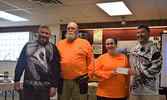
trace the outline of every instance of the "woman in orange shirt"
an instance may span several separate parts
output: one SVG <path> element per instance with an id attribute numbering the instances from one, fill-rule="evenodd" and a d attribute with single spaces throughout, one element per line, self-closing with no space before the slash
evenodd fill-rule
<path id="1" fill-rule="evenodd" d="M 123 74 L 118 74 L 116 71 L 118 66 L 119 67 L 126 68 L 130 68 L 129 62 L 126 56 L 122 54 L 116 52 L 117 43 L 117 39 L 114 37 L 108 37 L 106 40 L 106 48 L 108 52 L 98 57 L 98 58 L 95 65 L 95 74 L 94 72 L 95 77 L 98 81 L 97 94 L 97 100 L 126 100 L 126 98 L 129 94 L 129 75 Z"/>

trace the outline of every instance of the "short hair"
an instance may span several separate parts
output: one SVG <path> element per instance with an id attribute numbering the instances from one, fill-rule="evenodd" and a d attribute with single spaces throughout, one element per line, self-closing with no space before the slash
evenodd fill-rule
<path id="1" fill-rule="evenodd" d="M 67 26 L 71 23 L 75 24 L 77 29 L 78 29 L 78 24 L 75 22 L 69 22 L 67 25 Z"/>
<path id="2" fill-rule="evenodd" d="M 106 40 L 109 39 L 113 39 L 116 45 L 117 45 L 117 38 L 112 36 L 110 36 L 106 38 Z"/>
<path id="3" fill-rule="evenodd" d="M 148 26 L 146 25 L 139 25 L 137 29 L 146 28 L 144 29 L 148 32 L 146 33 L 150 33 L 150 30 Z"/>
<path id="4" fill-rule="evenodd" d="M 49 27 L 50 26 L 45 25 L 41 25 L 39 28 L 38 32 L 41 32 L 39 31 L 43 28 L 49 29 L 47 30 L 51 31 Z"/>

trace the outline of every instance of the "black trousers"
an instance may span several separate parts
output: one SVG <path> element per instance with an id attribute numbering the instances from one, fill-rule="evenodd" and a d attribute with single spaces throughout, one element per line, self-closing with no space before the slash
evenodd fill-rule
<path id="1" fill-rule="evenodd" d="M 22 100 L 50 100 L 49 94 L 49 90 L 44 91 L 36 90 L 27 89 L 23 89 L 22 93 L 23 91 L 22 96 Z"/>
<path id="2" fill-rule="evenodd" d="M 122 98 L 109 98 L 97 96 L 97 100 L 126 100 L 126 97 Z"/>

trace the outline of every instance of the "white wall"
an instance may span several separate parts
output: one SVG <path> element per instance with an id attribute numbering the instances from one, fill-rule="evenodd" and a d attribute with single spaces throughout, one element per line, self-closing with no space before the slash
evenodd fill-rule
<path id="1" fill-rule="evenodd" d="M 51 35 L 56 35 L 56 45 L 61 38 L 60 27 L 60 25 L 58 24 L 56 25 L 48 25 L 51 29 L 52 33 L 51 31 Z"/>

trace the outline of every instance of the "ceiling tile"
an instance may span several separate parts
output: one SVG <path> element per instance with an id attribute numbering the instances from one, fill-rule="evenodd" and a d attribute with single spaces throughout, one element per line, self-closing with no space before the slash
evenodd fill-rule
<path id="1" fill-rule="evenodd" d="M 132 13 L 132 15 L 135 14 L 150 13 L 158 13 L 157 5 L 155 0 L 141 0 L 143 1 L 139 0 L 127 0 L 123 2 L 125 2 L 125 3 Z"/>
<path id="2" fill-rule="evenodd" d="M 158 14 L 143 14 L 145 15 L 140 14 L 138 16 L 137 14 L 137 19 L 140 20 L 153 20 L 160 19 L 160 15 Z"/>
<path id="3" fill-rule="evenodd" d="M 87 16 L 91 17 L 95 16 L 93 17 L 101 16 L 105 17 L 109 17 L 110 16 L 106 13 L 104 11 L 94 4 L 91 4 L 87 5 L 82 5 L 74 6 L 70 6 L 79 12 Z"/>
<path id="4" fill-rule="evenodd" d="M 7 10 L 16 9 L 16 8 L 6 4 L 1 1 L 0 2 L 0 10 L 4 10 L 2 11 Z"/>
<path id="5" fill-rule="evenodd" d="M 32 2 L 32 0 L 0 0 L 0 10 L 3 10 L 12 14 L 14 14 L 28 19 L 31 21 L 25 22 L 12 22 L 7 20 L 1 19 L 0 20 L 0 27 L 9 26 L 19 26 L 30 25 L 51 24 L 66 24 L 70 21 L 75 21 L 79 23 L 87 23 L 106 22 L 117 22 L 122 20 L 120 16 L 113 16 L 111 17 L 98 7 L 97 8 L 96 3 L 112 2 L 119 1 L 121 0 L 59 0 L 64 4 L 62 5 L 47 4 Z M 167 19 L 167 0 L 123 0 L 132 13 L 132 15 L 125 16 L 125 21 L 131 21 L 148 20 L 152 20 Z M 62 20 L 64 21 L 59 21 Z"/>

